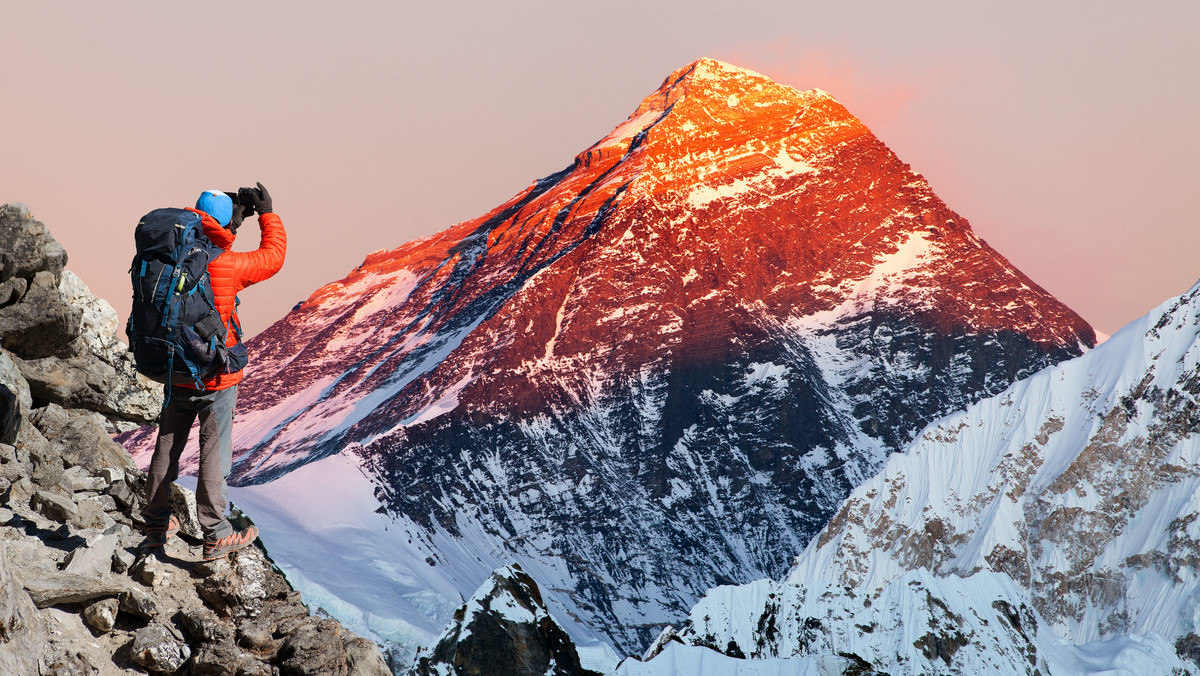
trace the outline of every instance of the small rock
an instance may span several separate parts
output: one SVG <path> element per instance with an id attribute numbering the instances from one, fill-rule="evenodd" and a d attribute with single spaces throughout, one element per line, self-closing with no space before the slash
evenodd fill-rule
<path id="1" fill-rule="evenodd" d="M 195 565 L 192 569 L 193 576 L 203 578 L 220 573 L 230 566 L 228 558 L 220 558 L 210 561 L 203 561 Z"/>
<path id="2" fill-rule="evenodd" d="M 0 462 L 5 464 L 15 462 L 16 460 L 16 448 L 8 443 L 0 443 Z"/>
<path id="3" fill-rule="evenodd" d="M 101 633 L 106 633 L 112 630 L 115 623 L 119 605 L 118 599 L 108 598 L 93 603 L 85 607 L 82 614 L 84 621 L 92 628 Z"/>
<path id="4" fill-rule="evenodd" d="M 105 467 L 100 470 L 98 475 L 103 478 L 107 485 L 110 485 L 117 481 L 124 481 L 126 474 L 121 468 L 111 467 Z"/>
<path id="5" fill-rule="evenodd" d="M 135 555 L 122 548 L 117 548 L 113 553 L 111 563 L 111 568 L 114 573 L 123 574 L 133 566 L 136 561 Z"/>
<path id="6" fill-rule="evenodd" d="M 184 631 L 193 642 L 216 643 L 230 640 L 234 635 L 234 630 L 232 626 L 220 620 L 214 611 L 204 607 L 200 607 L 187 610 L 182 610 L 178 613 L 177 618 L 182 626 Z"/>
<path id="7" fill-rule="evenodd" d="M 198 540 L 203 539 L 204 534 L 197 517 L 197 506 L 194 492 L 176 484 L 171 484 L 169 503 L 171 511 L 176 517 L 180 527 L 180 533 Z"/>
<path id="8" fill-rule="evenodd" d="M 116 480 L 108 487 L 107 492 L 116 502 L 122 509 L 130 509 L 135 507 L 138 500 L 130 488 L 125 480 Z"/>
<path id="9" fill-rule="evenodd" d="M 157 605 L 153 597 L 143 590 L 136 588 L 131 588 L 119 596 L 119 610 L 145 621 L 151 620 L 158 614 Z"/>
<path id="10" fill-rule="evenodd" d="M 75 493 L 86 492 L 94 492 L 104 490 L 109 484 L 104 478 L 96 476 L 85 476 L 87 477 L 72 478 L 71 484 L 72 489 Z"/>
<path id="11" fill-rule="evenodd" d="M 191 676 L 232 676 L 250 673 L 244 668 L 247 663 L 255 661 L 228 641 L 220 643 L 207 644 L 197 649 L 191 663 Z"/>
<path id="12" fill-rule="evenodd" d="M 39 431 L 48 438 L 61 436 L 63 429 L 70 423 L 70 417 L 65 408 L 52 402 L 42 407 L 34 410 L 30 413 L 30 420 Z"/>
<path id="13" fill-rule="evenodd" d="M 32 454 L 31 459 L 31 467 L 30 478 L 40 489 L 61 494 L 69 497 L 73 492 L 70 487 L 70 481 L 65 474 L 61 458 L 56 455 L 46 454 Z"/>
<path id="14" fill-rule="evenodd" d="M 13 482 L 11 498 L 9 499 L 21 502 L 29 503 L 37 490 L 30 479 L 26 476 L 22 476 L 18 480 Z"/>
<path id="15" fill-rule="evenodd" d="M 164 625 L 154 624 L 141 629 L 136 634 L 131 649 L 131 658 L 137 664 L 151 671 L 172 673 L 181 669 L 191 656 L 191 649 L 187 644 L 175 638 L 173 632 Z"/>
<path id="16" fill-rule="evenodd" d="M 270 644 L 273 638 L 273 630 L 268 624 L 259 622 L 247 622 L 240 625 L 237 630 L 237 641 L 239 645 L 256 652 L 265 652 L 264 648 Z"/>
<path id="17" fill-rule="evenodd" d="M 53 520 L 64 523 L 76 517 L 78 513 L 78 509 L 73 501 L 60 495 L 43 490 L 37 490 L 30 500 L 30 506 L 39 513 Z"/>
<path id="18" fill-rule="evenodd" d="M 21 277 L 13 277 L 3 281 L 0 285 L 0 306 L 8 305 L 17 302 L 24 294 L 28 287 L 28 281 Z"/>
<path id="19" fill-rule="evenodd" d="M 164 564 L 152 555 L 146 555 L 137 560 L 130 571 L 135 578 L 151 588 L 157 588 L 166 584 L 172 576 Z"/>
<path id="20" fill-rule="evenodd" d="M 81 529 L 93 529 L 104 530 L 116 524 L 114 520 L 107 515 L 103 507 L 96 501 L 86 500 L 76 505 L 76 515 L 69 520 L 71 526 Z"/>
<path id="21" fill-rule="evenodd" d="M 105 494 L 101 494 L 87 498 L 87 501 L 94 502 L 105 512 L 116 512 L 119 510 L 115 500 L 112 496 Z"/>

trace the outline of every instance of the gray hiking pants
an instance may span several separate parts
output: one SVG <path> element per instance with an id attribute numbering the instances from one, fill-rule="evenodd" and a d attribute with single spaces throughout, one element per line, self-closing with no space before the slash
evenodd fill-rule
<path id="1" fill-rule="evenodd" d="M 180 458 L 186 445 L 193 422 L 199 417 L 199 463 L 196 495 L 198 519 L 206 540 L 213 541 L 231 534 L 234 530 L 224 516 L 228 501 L 227 477 L 231 469 L 232 453 L 232 425 L 237 393 L 237 385 L 221 391 L 200 391 L 178 387 L 171 387 L 169 402 L 161 414 L 155 450 L 147 473 L 146 490 L 146 506 L 142 513 L 148 525 L 166 525 L 170 516 L 169 498 L 171 486 L 178 476 Z"/>

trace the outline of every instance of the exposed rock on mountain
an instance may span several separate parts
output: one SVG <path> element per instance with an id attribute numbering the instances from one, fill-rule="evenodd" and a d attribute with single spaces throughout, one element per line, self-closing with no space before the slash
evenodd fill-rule
<path id="1" fill-rule="evenodd" d="M 486 583 L 454 614 L 454 620 L 432 648 L 418 657 L 412 675 L 417 676 L 451 673 L 459 675 L 566 676 L 600 676 L 597 672 L 581 668 L 575 647 L 563 629 L 548 613 L 537 585 L 518 565 L 495 571 Z"/>
<path id="2" fill-rule="evenodd" d="M 22 206 L 0 206 L 0 257 L 7 287 L 43 288 L 47 293 L 30 298 L 30 292 L 11 294 L 0 313 L 8 322 L 0 331 L 0 674 L 127 674 L 146 673 L 239 674 L 390 674 L 377 646 L 343 629 L 336 621 L 314 617 L 261 550 L 251 547 L 214 562 L 201 563 L 194 495 L 176 486 L 172 507 L 182 531 L 157 553 L 143 547 L 141 507 L 145 478 L 122 447 L 108 436 L 111 430 L 156 417 L 162 401 L 156 385 L 138 381 L 116 335 L 116 315 L 107 304 L 91 296 L 81 282 L 62 267 L 67 256 Z M 120 384 L 124 392 L 105 391 Z"/>
<path id="3" fill-rule="evenodd" d="M 6 355 L 0 358 L 0 382 L 12 388 L 16 379 L 13 366 L 25 382 L 20 388 L 24 407 L 39 407 L 52 403 L 67 408 L 87 409 L 103 414 L 106 428 L 117 431 L 156 421 L 162 402 L 161 386 L 141 377 L 133 368 L 131 357 L 117 336 L 117 314 L 110 304 L 92 295 L 82 280 L 64 268 L 68 256 L 40 221 L 35 221 L 23 205 L 0 205 L 0 241 L 6 245 L 0 256 L 0 334 Z"/>
<path id="4" fill-rule="evenodd" d="M 1114 673 L 1200 674 L 1197 633 L 1200 618 L 1200 290 L 1200 285 L 1159 307 L 1088 354 L 1020 381 L 1003 393 L 928 426 L 905 454 L 891 457 L 881 474 L 856 489 L 782 582 L 765 581 L 714 590 L 694 608 L 680 637 L 684 643 L 755 658 L 797 659 L 852 650 L 873 668 L 892 673 Z M 897 596 L 925 597 L 924 613 L 940 607 L 943 619 L 925 621 Z M 671 674 L 670 663 L 654 668 L 627 666 L 629 674 Z"/>
<path id="5" fill-rule="evenodd" d="M 252 366 L 241 390 L 235 475 L 241 485 L 264 484 L 321 459 L 362 471 L 354 490 L 372 496 L 386 516 L 354 523 L 415 568 L 393 577 L 389 615 L 373 625 L 395 627 L 395 640 L 430 640 L 488 571 L 514 560 L 544 585 L 548 602 L 572 634 L 640 652 L 665 623 L 677 621 L 707 587 L 782 573 L 846 495 L 929 422 L 1095 344 L 1092 328 L 990 248 L 866 127 L 826 92 L 792 90 L 753 72 L 705 59 L 676 71 L 623 123 L 560 172 L 544 178 L 488 214 L 417 242 L 372 254 L 345 279 L 325 286 L 252 342 Z M 291 558 L 288 573 L 329 595 L 330 606 L 383 606 Z M 334 514 L 351 509 L 338 491 L 269 491 L 281 515 L 315 501 Z M 126 442 L 144 460 L 150 434 L 139 431 Z M 377 575 L 368 563 L 346 560 L 364 575 Z"/>

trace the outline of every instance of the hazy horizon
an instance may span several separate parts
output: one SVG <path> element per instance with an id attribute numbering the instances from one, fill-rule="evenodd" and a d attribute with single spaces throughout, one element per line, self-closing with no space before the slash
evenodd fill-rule
<path id="1" fill-rule="evenodd" d="M 800 89 L 822 88 L 837 97 L 1001 254 L 1103 332 L 1112 333 L 1200 279 L 1200 223 L 1190 202 L 1197 181 L 1200 42 L 1193 37 L 1200 6 L 1177 3 L 1012 3 L 990 8 L 927 1 L 904 6 L 859 2 L 826 7 L 771 1 L 735 9 L 722 3 L 614 3 L 582 8 L 537 1 L 510 6 L 405 7 L 379 1 L 341 5 L 216 2 L 201 8 L 145 3 L 110 7 L 82 3 L 10 5 L 9 55 L 3 67 L 9 142 L 0 167 L 0 202 L 24 202 L 68 250 L 71 270 L 126 316 L 133 225 L 153 207 L 190 205 L 201 189 L 265 183 L 289 232 L 288 262 L 278 276 L 243 293 L 241 316 L 249 334 L 257 333 L 324 284 L 342 278 L 373 250 L 389 249 L 483 214 L 539 178 L 569 165 L 575 155 L 622 122 L 670 72 L 705 55 L 751 69 Z M 255 227 L 247 225 L 237 249 L 256 246 Z"/>

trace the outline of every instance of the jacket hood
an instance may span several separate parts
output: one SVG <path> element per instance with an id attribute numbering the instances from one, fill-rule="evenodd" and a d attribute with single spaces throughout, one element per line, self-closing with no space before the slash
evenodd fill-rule
<path id="1" fill-rule="evenodd" d="M 202 225 L 204 233 L 212 243 L 222 249 L 227 251 L 231 249 L 236 238 L 235 234 L 220 225 L 212 216 L 205 212 L 192 208 L 187 209 L 199 214 L 202 219 Z"/>

